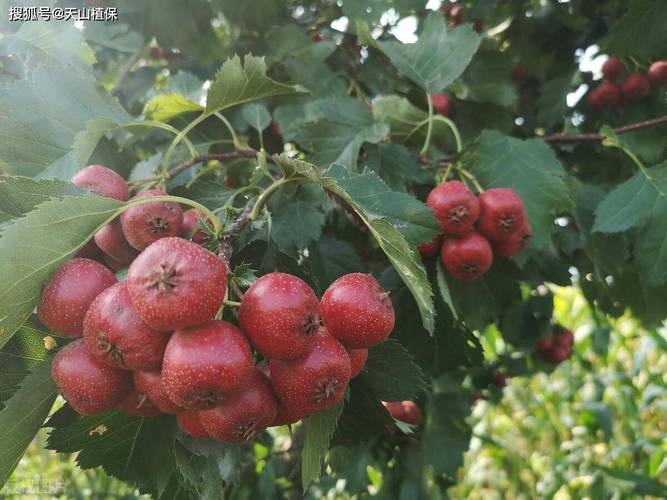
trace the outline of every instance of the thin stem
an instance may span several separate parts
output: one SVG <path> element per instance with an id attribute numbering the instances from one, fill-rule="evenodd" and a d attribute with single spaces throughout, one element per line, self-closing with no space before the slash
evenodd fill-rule
<path id="1" fill-rule="evenodd" d="M 436 121 L 440 121 L 444 123 L 449 127 L 453 134 L 455 139 L 456 145 L 456 149 L 457 153 L 460 153 L 462 149 L 462 143 L 460 135 L 458 129 L 452 120 L 442 115 L 437 115 L 432 118 Z"/>
<path id="2" fill-rule="evenodd" d="M 230 161 L 245 158 L 252 158 L 256 157 L 257 153 L 256 151 L 248 150 L 237 151 L 226 153 L 209 154 L 196 156 L 169 170 L 167 174 L 167 178 L 172 178 L 191 167 L 200 163 L 213 160 L 222 161 Z"/>
<path id="3" fill-rule="evenodd" d="M 163 158 L 162 165 L 163 174 L 167 177 L 168 171 L 169 162 L 174 151 L 177 146 L 183 139 L 187 137 L 187 134 L 199 124 L 205 120 L 211 115 L 208 113 L 203 113 L 193 120 L 181 131 L 180 131 L 172 141 Z"/>
<path id="4" fill-rule="evenodd" d="M 562 143 L 575 142 L 598 141 L 602 141 L 605 137 L 599 134 L 581 134 L 569 135 L 556 134 L 552 135 L 544 136 L 541 139 L 547 142 Z M 630 124 L 614 129 L 614 132 L 619 135 L 650 127 L 667 123 L 667 115 L 660 117 Z"/>
<path id="5" fill-rule="evenodd" d="M 249 215 L 249 220 L 255 220 L 258 216 L 262 208 L 272 194 L 278 189 L 284 185 L 291 182 L 307 180 L 306 178 L 300 177 L 291 177 L 287 178 L 283 178 L 276 181 L 267 188 L 258 198 L 252 210 Z"/>
<path id="6" fill-rule="evenodd" d="M 224 303 L 225 306 L 235 307 L 239 307 L 241 306 L 241 302 L 234 301 L 230 300 L 225 300 Z"/>
<path id="7" fill-rule="evenodd" d="M 152 127 L 161 129 L 172 133 L 177 136 L 179 134 L 179 130 L 172 126 L 166 123 L 150 120 L 145 120 L 141 121 L 135 121 L 127 123 L 119 128 L 142 127 Z M 192 156 L 196 156 L 197 152 L 195 147 L 193 143 L 185 136 L 183 139 L 189 150 Z"/>
<path id="8" fill-rule="evenodd" d="M 479 193 L 483 193 L 484 191 L 483 187 L 481 185 L 473 174 L 465 169 L 461 167 L 457 169 L 460 174 L 461 174 L 473 183 L 473 184 L 478 191 Z"/>
<path id="9" fill-rule="evenodd" d="M 447 181 L 447 179 L 451 173 L 451 172 L 453 168 L 453 163 L 449 163 L 449 164 L 447 167 L 442 180 L 443 182 Z"/>
<path id="10" fill-rule="evenodd" d="M 214 116 L 223 122 L 230 133 L 235 149 L 244 149 L 238 140 L 238 138 L 230 122 L 219 112 L 214 112 Z"/>
<path id="11" fill-rule="evenodd" d="M 433 115 L 434 117 L 433 108 L 433 103 L 431 95 L 427 92 L 426 97 L 427 95 L 428 111 L 429 115 L 428 117 L 427 132 L 424 144 L 421 150 L 420 154 L 425 155 L 430 145 L 431 138 L 433 125 Z"/>

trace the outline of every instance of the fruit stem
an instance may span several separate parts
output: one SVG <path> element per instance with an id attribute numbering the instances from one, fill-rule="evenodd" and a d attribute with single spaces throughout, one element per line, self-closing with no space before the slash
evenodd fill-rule
<path id="1" fill-rule="evenodd" d="M 458 171 L 458 172 L 468 179 L 474 186 L 478 191 L 479 193 L 483 193 L 484 191 L 483 187 L 481 185 L 473 174 L 465 169 L 459 166 Z"/>
<path id="2" fill-rule="evenodd" d="M 285 184 L 296 181 L 301 181 L 306 179 L 302 177 L 290 177 L 288 178 L 282 178 L 277 180 L 270 185 L 258 198 L 249 216 L 249 220 L 256 220 L 262 208 L 267 201 L 270 196 L 278 189 Z"/>
<path id="3" fill-rule="evenodd" d="M 433 121 L 440 121 L 444 123 L 449 127 L 451 131 L 454 136 L 456 144 L 456 149 L 457 153 L 460 153 L 462 149 L 462 143 L 460 134 L 457 127 L 452 120 L 445 116 L 441 115 L 437 115 L 433 117 Z"/>
<path id="4" fill-rule="evenodd" d="M 161 129 L 172 133 L 177 136 L 179 134 L 179 130 L 172 126 L 166 123 L 150 120 L 145 120 L 141 121 L 132 121 L 127 123 L 120 128 L 143 127 L 152 127 Z M 190 152 L 191 156 L 197 156 L 197 151 L 193 143 L 185 136 L 183 139 Z"/>
<path id="5" fill-rule="evenodd" d="M 242 145 L 238 140 L 238 138 L 231 124 L 219 111 L 213 114 L 217 118 L 222 121 L 230 133 L 235 149 L 242 150 L 248 149 Z"/>
<path id="6" fill-rule="evenodd" d="M 424 144 L 420 152 L 423 156 L 427 152 L 430 145 L 431 138 L 433 125 L 434 116 L 433 109 L 433 103 L 431 95 L 427 92 L 426 94 L 428 106 L 428 114 L 429 112 L 427 127 L 427 132 Z"/>
<path id="7" fill-rule="evenodd" d="M 224 303 L 225 306 L 235 307 L 239 307 L 241 306 L 241 302 L 228 300 L 225 300 Z"/>

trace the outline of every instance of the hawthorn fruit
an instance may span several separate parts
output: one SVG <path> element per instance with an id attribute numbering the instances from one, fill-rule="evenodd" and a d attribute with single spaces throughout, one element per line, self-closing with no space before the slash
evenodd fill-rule
<path id="1" fill-rule="evenodd" d="M 648 72 L 648 76 L 652 84 L 657 86 L 666 85 L 667 83 L 667 60 L 662 60 L 653 62 L 649 68 Z"/>
<path id="2" fill-rule="evenodd" d="M 164 413 L 143 393 L 135 389 L 133 389 L 127 397 L 123 400 L 119 406 L 120 409 L 127 414 L 138 417 L 149 417 L 161 415 Z"/>
<path id="3" fill-rule="evenodd" d="M 242 298 L 238 319 L 242 330 L 247 334 L 257 351 L 264 356 L 273 359 L 293 359 L 303 355 L 309 349 L 320 324 L 320 306 L 314 291 L 303 280 L 288 274 L 275 272 L 263 276 L 253 283 Z"/>
<path id="4" fill-rule="evenodd" d="M 129 197 L 129 192 L 127 183 L 118 173 L 102 165 L 95 164 L 85 167 L 72 177 L 71 182 L 78 187 L 92 192 L 103 197 L 115 199 L 121 201 L 127 201 Z"/>
<path id="5" fill-rule="evenodd" d="M 272 384 L 279 399 L 282 403 L 289 406 L 296 412 L 307 414 L 321 411 L 341 401 L 351 377 L 351 365 L 349 356 L 342 344 L 323 329 L 315 336 L 314 341 L 309 351 L 298 359 L 287 361 L 271 359 L 269 364 Z"/>
<path id="6" fill-rule="evenodd" d="M 644 73 L 632 73 L 622 82 L 621 87 L 623 98 L 629 101 L 634 101 L 642 99 L 650 93 L 650 80 Z"/>
<path id="7" fill-rule="evenodd" d="M 507 240 L 510 236 L 518 231 L 525 224 L 525 212 L 523 202 L 520 196 L 515 192 L 508 188 L 493 188 L 487 190 L 479 196 L 480 208 L 480 215 L 477 224 L 477 228 L 480 233 L 489 240 L 494 241 L 500 241 Z"/>
<path id="8" fill-rule="evenodd" d="M 132 389 L 132 378 L 130 372 L 117 369 L 102 363 L 89 353 L 82 338 L 69 344 L 59 351 L 54 358 L 52 366 L 52 377 L 60 393 L 73 409 L 80 414 L 91 416 L 104 414 L 112 410 L 128 396 Z"/>
<path id="9" fill-rule="evenodd" d="M 492 379 L 494 384 L 498 387 L 502 388 L 506 386 L 507 384 L 507 377 L 503 372 L 496 370 L 492 373 Z"/>
<path id="10" fill-rule="evenodd" d="M 196 325 L 213 318 L 224 302 L 227 283 L 227 265 L 222 259 L 199 245 L 181 238 L 170 237 L 159 240 L 149 246 L 135 259 L 129 269 L 128 276 L 129 291 L 133 304 L 139 315 L 151 328 L 160 331 L 171 331 Z"/>
<path id="11" fill-rule="evenodd" d="M 507 240 L 501 241 L 493 241 L 491 242 L 493 253 L 495 256 L 508 258 L 517 255 L 523 251 L 531 238 L 532 232 L 530 225 L 526 219 L 524 223 L 518 231 L 511 235 Z"/>
<path id="12" fill-rule="evenodd" d="M 601 70 L 604 79 L 610 82 L 616 82 L 623 73 L 625 69 L 624 65 L 621 59 L 614 57 L 609 57 L 602 66 Z"/>
<path id="13" fill-rule="evenodd" d="M 440 223 L 446 236 L 459 236 L 470 232 L 480 216 L 480 202 L 473 192 L 463 183 L 459 181 L 448 181 L 434 188 L 429 194 L 427 198 L 427 203 Z"/>
<path id="14" fill-rule="evenodd" d="M 90 305 L 100 293 L 117 282 L 116 278 L 112 272 L 103 265 L 90 259 L 74 258 L 65 263 L 53 276 L 41 292 L 40 300 L 37 307 L 37 314 L 41 322 L 50 329 L 61 335 L 72 337 L 77 337 L 83 335 L 83 320 Z"/>
<path id="15" fill-rule="evenodd" d="M 154 202 L 131 207 L 121 213 L 120 219 L 123 231 L 130 245 L 141 251 L 157 240 L 168 237 L 179 236 L 181 232 L 183 217 L 182 211 L 179 205 L 173 202 Z M 150 197 L 167 195 L 162 190 L 153 189 L 138 194 L 131 199 L 135 200 Z"/>
<path id="16" fill-rule="evenodd" d="M 242 391 L 228 398 L 222 403 L 212 409 L 201 411 L 199 415 L 202 424 L 207 433 L 214 439 L 231 443 L 243 443 L 251 440 L 275 422 L 278 404 L 270 382 L 261 372 L 255 370 L 249 376 Z"/>
<path id="17" fill-rule="evenodd" d="M 414 402 L 406 400 L 407 401 L 389 402 L 381 402 L 385 407 L 393 418 L 414 426 L 419 426 L 422 422 L 422 413 L 419 407 Z"/>
<path id="18" fill-rule="evenodd" d="M 124 263 L 131 263 L 138 254 L 137 250 L 129 244 L 122 229 L 120 220 L 116 219 L 102 228 L 95 234 L 94 239 L 95 244 L 108 256 L 115 262 Z"/>
<path id="19" fill-rule="evenodd" d="M 368 349 L 346 349 L 348 355 L 350 359 L 351 369 L 351 378 L 354 378 L 359 375 L 365 366 L 366 362 L 368 358 Z"/>
<path id="20" fill-rule="evenodd" d="M 199 219 L 207 220 L 204 213 L 195 209 L 189 209 L 183 213 L 182 231 L 181 236 L 192 241 L 197 244 L 202 245 L 209 241 L 209 237 L 204 230 L 200 228 Z M 209 227 L 212 225 L 207 221 Z"/>
<path id="21" fill-rule="evenodd" d="M 177 422 L 182 431 L 194 438 L 201 439 L 210 439 L 211 437 L 206 430 L 203 425 L 200 418 L 200 411 L 191 410 L 189 411 L 182 411 L 176 415 Z"/>
<path id="22" fill-rule="evenodd" d="M 449 274 L 456 279 L 462 281 L 471 281 L 479 278 L 489 270 L 493 261 L 493 254 L 491 246 L 488 240 L 483 236 L 476 232 L 471 232 L 459 238 L 449 238 L 444 241 L 441 252 L 441 260 L 443 265 Z"/>
<path id="23" fill-rule="evenodd" d="M 177 405 L 186 409 L 209 409 L 226 400 L 227 396 L 240 391 L 254 371 L 253 356 L 247 339 L 239 329 L 226 321 L 212 320 L 200 325 L 175 332 L 169 341 L 164 356 L 162 371 L 162 378 L 165 389 L 170 399 Z"/>
<path id="24" fill-rule="evenodd" d="M 423 257 L 431 257 L 438 254 L 442 245 L 443 238 L 442 235 L 438 235 L 433 239 L 429 241 L 418 246 L 418 250 Z"/>
<path id="25" fill-rule="evenodd" d="M 451 103 L 449 98 L 446 94 L 441 92 L 438 92 L 431 95 L 433 106 L 437 112 L 445 116 L 449 116 L 451 112 Z"/>
<path id="26" fill-rule="evenodd" d="M 617 106 L 621 101 L 621 91 L 618 85 L 609 81 L 604 81 L 590 92 L 587 98 L 587 105 L 592 108 L 599 109 L 608 106 Z"/>
<path id="27" fill-rule="evenodd" d="M 146 395 L 164 414 L 176 414 L 184 410 L 170 400 L 162 380 L 162 375 L 160 370 L 154 371 L 135 371 L 133 374 L 133 380 L 135 388 Z"/>
<path id="28" fill-rule="evenodd" d="M 131 370 L 150 370 L 159 368 L 169 339 L 169 335 L 153 330 L 140 319 L 132 304 L 126 281 L 116 284 L 100 293 L 91 304 L 84 319 L 84 338 L 90 353 L 104 363 L 117 368 Z"/>
<path id="29" fill-rule="evenodd" d="M 336 338 L 348 349 L 362 349 L 372 347 L 384 341 L 391 333 L 394 327 L 395 319 L 394 308 L 388 294 L 371 274 L 352 273 L 340 277 L 330 285 L 324 293 L 320 304 L 324 323 L 329 334 Z"/>

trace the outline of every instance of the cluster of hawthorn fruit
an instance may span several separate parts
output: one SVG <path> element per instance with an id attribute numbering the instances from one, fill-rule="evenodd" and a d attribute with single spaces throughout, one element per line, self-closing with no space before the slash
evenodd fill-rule
<path id="1" fill-rule="evenodd" d="M 395 314 L 389 295 L 371 275 L 358 273 L 344 275 L 331 284 L 320 300 L 310 286 L 296 276 L 274 272 L 257 279 L 242 296 L 237 314 L 238 326 L 220 319 L 227 292 L 228 264 L 199 243 L 207 238 L 196 214 L 193 228 L 184 222 L 179 204 L 168 201 L 154 201 L 128 207 L 117 221 L 99 230 L 93 241 L 104 251 L 104 258 L 130 264 L 126 280 L 119 282 L 110 269 L 97 260 L 78 256 L 64 263 L 43 288 L 37 310 L 38 317 L 51 330 L 63 336 L 76 338 L 57 352 L 52 364 L 52 376 L 62 396 L 76 412 L 85 415 L 101 415 L 118 408 L 135 417 L 174 414 L 183 431 L 193 436 L 231 442 L 247 442 L 268 427 L 293 423 L 342 401 L 349 381 L 364 369 L 369 348 L 383 342 L 394 328 Z M 96 164 L 83 170 L 72 179 L 74 184 L 103 196 L 128 200 L 128 187 L 123 178 L 108 168 Z M 134 198 L 161 194 L 147 190 Z M 117 251 L 126 244 L 127 255 Z"/>
<path id="2" fill-rule="evenodd" d="M 559 364 L 571 357 L 574 340 L 574 336 L 571 331 L 558 325 L 553 328 L 553 331 L 540 337 L 537 344 L 537 351 L 544 360 L 551 364 Z"/>
<path id="3" fill-rule="evenodd" d="M 467 281 L 478 279 L 490 269 L 495 256 L 508 258 L 519 254 L 524 248 L 531 235 L 531 229 L 525 213 L 523 201 L 516 192 L 508 188 L 491 188 L 476 196 L 462 181 L 449 181 L 436 186 L 427 196 L 427 203 L 440 223 L 443 233 L 419 247 L 420 254 L 426 257 L 436 255 L 439 251 L 442 264 L 451 276 L 458 280 Z"/>
<path id="4" fill-rule="evenodd" d="M 601 69 L 603 77 L 603 81 L 589 92 L 586 103 L 591 108 L 599 109 L 609 106 L 617 106 L 623 102 L 636 101 L 644 98 L 649 94 L 652 86 L 662 86 L 667 84 L 667 61 L 663 60 L 653 62 L 646 73 L 640 72 L 629 73 L 620 84 L 616 82 L 625 72 L 625 65 L 619 57 L 609 57 Z"/>

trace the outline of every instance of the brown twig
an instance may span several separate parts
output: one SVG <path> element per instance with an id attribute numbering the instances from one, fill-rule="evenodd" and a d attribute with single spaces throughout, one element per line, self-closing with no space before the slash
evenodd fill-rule
<path id="1" fill-rule="evenodd" d="M 604 136 L 597 134 L 575 134 L 571 135 L 553 134 L 554 135 L 543 136 L 542 138 L 545 142 L 560 143 L 595 141 L 602 141 Z M 653 119 L 642 121 L 616 128 L 614 132 L 619 135 L 650 127 L 667 123 L 667 115 Z"/>
<path id="2" fill-rule="evenodd" d="M 248 150 L 239 150 L 228 153 L 210 154 L 202 155 L 194 157 L 187 161 L 169 170 L 168 177 L 172 178 L 191 167 L 200 163 L 213 160 L 224 161 L 231 161 L 244 158 L 254 158 L 258 155 L 256 151 Z M 267 161 L 271 162 L 273 161 L 271 157 L 267 156 Z"/>

